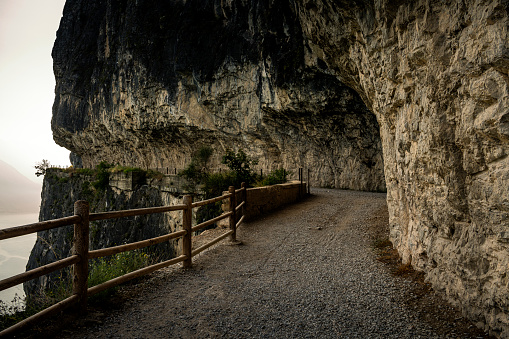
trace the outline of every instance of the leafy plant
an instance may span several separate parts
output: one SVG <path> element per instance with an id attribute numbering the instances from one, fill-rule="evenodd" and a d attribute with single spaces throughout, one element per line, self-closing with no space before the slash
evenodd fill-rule
<path id="1" fill-rule="evenodd" d="M 292 174 L 292 173 L 285 170 L 286 169 L 280 168 L 282 169 L 278 169 L 274 170 L 267 175 L 261 182 L 259 182 L 258 186 L 266 186 L 270 185 L 281 184 L 287 182 L 287 177 Z"/>
<path id="2" fill-rule="evenodd" d="M 228 166 L 229 169 L 235 173 L 235 182 L 234 186 L 239 187 L 243 181 L 244 182 L 249 185 L 255 182 L 256 175 L 251 167 L 259 162 L 257 160 L 250 157 L 242 150 L 237 151 L 237 153 L 231 150 L 227 150 L 226 154 L 223 156 L 222 163 Z"/>
<path id="3" fill-rule="evenodd" d="M 84 181 L 82 184 L 81 189 L 83 197 L 83 198 L 88 199 L 89 199 L 93 198 L 94 194 L 90 187 L 91 185 L 92 184 L 88 181 Z"/>
<path id="4" fill-rule="evenodd" d="M 88 176 L 92 176 L 95 175 L 95 171 L 93 169 L 85 168 L 77 168 L 79 169 L 75 169 L 75 171 L 76 173 Z"/>
<path id="5" fill-rule="evenodd" d="M 29 316 L 30 315 L 26 315 L 25 308 L 25 298 L 22 298 L 15 294 L 14 299 L 9 303 L 0 300 L 0 331 L 15 324 L 20 321 Z"/>
<path id="6" fill-rule="evenodd" d="M 48 160 L 43 159 L 41 162 L 35 163 L 37 164 L 33 167 L 37 170 L 36 171 L 35 175 L 38 177 L 42 175 L 45 175 L 46 171 L 50 166 L 50 164 Z"/>
<path id="7" fill-rule="evenodd" d="M 206 179 L 203 186 L 203 190 L 206 198 L 210 198 L 220 196 L 223 192 L 228 190 L 229 186 L 235 186 L 237 178 L 235 172 L 231 171 L 225 171 L 227 172 L 214 173 L 210 174 Z"/>
<path id="8" fill-rule="evenodd" d="M 19 322 L 71 296 L 72 292 L 72 285 L 69 279 L 69 268 L 66 273 L 61 272 L 60 276 L 56 282 L 52 284 L 52 288 L 44 292 L 29 297 L 20 297 L 16 294 L 13 300 L 9 303 L 0 300 L 0 331 L 14 325 Z"/>
<path id="9" fill-rule="evenodd" d="M 109 258 L 100 258 L 91 262 L 89 268 L 88 287 L 95 286 L 115 278 L 147 266 L 149 263 L 149 257 L 145 252 L 135 250 L 133 251 L 124 252 L 113 255 Z"/>
<path id="10" fill-rule="evenodd" d="M 215 197 L 222 195 L 223 192 L 228 190 L 229 186 L 233 186 L 235 183 L 235 179 L 236 177 L 234 171 L 226 171 L 228 172 L 214 173 L 210 174 L 206 179 L 203 185 L 202 189 L 205 194 L 205 198 L 207 199 Z M 213 218 L 220 215 L 222 212 L 221 206 L 222 202 L 219 202 L 214 204 L 210 204 L 200 207 L 196 212 L 196 218 L 197 224 Z M 207 228 L 212 228 L 216 226 L 213 225 Z"/>
<path id="11" fill-rule="evenodd" d="M 187 191 L 192 192 L 196 192 L 198 186 L 206 181 L 209 175 L 209 162 L 213 152 L 212 148 L 208 146 L 203 146 L 194 154 L 188 166 L 178 174 L 185 179 L 187 183 L 184 187 Z"/>
<path id="12" fill-rule="evenodd" d="M 222 207 L 221 209 L 222 202 L 215 202 L 217 203 L 208 204 L 197 209 L 196 214 L 196 223 L 199 224 L 206 221 L 214 218 L 222 214 Z M 214 224 L 208 226 L 204 228 L 197 232 L 201 232 L 205 230 L 210 229 L 217 227 L 217 226 L 214 222 Z"/>
<path id="13" fill-rule="evenodd" d="M 126 166 L 117 165 L 113 167 L 110 170 L 111 173 L 117 173 L 121 172 L 125 174 L 127 174 L 133 172 L 144 172 L 146 171 L 138 167 Z"/>
<path id="14" fill-rule="evenodd" d="M 164 178 L 164 174 L 158 171 L 153 170 L 149 169 L 146 174 L 147 177 L 153 179 L 160 180 Z"/>
<path id="15" fill-rule="evenodd" d="M 105 190 L 109 183 L 109 179 L 110 173 L 109 169 L 113 167 L 112 165 L 104 161 L 101 161 L 96 167 L 95 178 L 96 176 L 96 181 L 92 182 L 92 185 L 95 189 L 103 191 Z"/>
<path id="16" fill-rule="evenodd" d="M 204 146 L 199 149 L 195 155 L 195 158 L 198 164 L 201 168 L 202 172 L 208 173 L 209 172 L 209 168 L 208 167 L 210 159 L 213 153 L 213 149 L 209 146 Z"/>

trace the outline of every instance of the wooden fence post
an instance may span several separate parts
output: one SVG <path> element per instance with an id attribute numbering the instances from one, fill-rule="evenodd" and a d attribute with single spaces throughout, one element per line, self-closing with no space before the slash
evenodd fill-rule
<path id="1" fill-rule="evenodd" d="M 247 203 L 247 185 L 244 181 L 242 184 L 241 182 L 241 188 L 243 189 L 242 194 L 242 200 L 244 203 L 243 207 L 242 208 L 242 216 L 245 216 L 246 207 Z"/>
<path id="2" fill-rule="evenodd" d="M 235 208 L 236 210 L 236 198 L 235 187 L 233 186 L 229 186 L 229 193 L 231 194 L 230 201 L 230 210 L 232 213 L 229 218 L 229 227 L 233 232 L 230 237 L 231 242 L 236 242 L 236 221 L 237 223 L 236 213 Z"/>
<path id="3" fill-rule="evenodd" d="M 192 265 L 192 195 L 185 195 L 183 201 L 186 207 L 183 211 L 183 229 L 187 231 L 182 240 L 183 242 L 182 246 L 183 246 L 182 250 L 183 254 L 187 257 L 183 262 L 183 268 L 190 268 Z"/>
<path id="4" fill-rule="evenodd" d="M 299 168 L 299 179 L 300 183 L 299 194 L 299 198 L 302 198 L 303 194 L 303 168 Z"/>
<path id="5" fill-rule="evenodd" d="M 310 192 L 310 170 L 308 167 L 307 174 L 307 193 L 309 196 Z"/>
<path id="6" fill-rule="evenodd" d="M 89 239 L 89 203 L 83 200 L 75 201 L 74 208 L 74 214 L 82 217 L 79 223 L 74 224 L 74 241 L 73 254 L 80 256 L 80 261 L 73 266 L 73 294 L 78 295 L 79 299 L 79 309 L 82 314 L 87 313 L 88 263 Z"/>

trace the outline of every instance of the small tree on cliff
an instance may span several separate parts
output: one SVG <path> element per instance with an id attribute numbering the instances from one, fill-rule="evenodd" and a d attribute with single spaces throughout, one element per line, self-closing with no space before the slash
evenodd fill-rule
<path id="1" fill-rule="evenodd" d="M 196 192 L 197 185 L 204 185 L 203 189 L 207 197 L 217 196 L 223 191 L 228 189 L 228 186 L 232 185 L 238 188 L 243 181 L 250 185 L 256 181 L 256 175 L 251 167 L 257 164 L 257 160 L 250 157 L 242 150 L 235 152 L 232 150 L 227 150 L 222 160 L 223 164 L 227 165 L 230 170 L 229 172 L 210 174 L 209 163 L 213 151 L 210 147 L 204 146 L 197 151 L 193 156 L 191 162 L 179 175 L 185 178 L 187 182 L 186 189 L 191 192 Z"/>
<path id="2" fill-rule="evenodd" d="M 227 150 L 226 154 L 223 156 L 222 163 L 227 165 L 235 174 L 235 181 L 234 186 L 239 187 L 243 181 L 244 182 L 249 185 L 256 181 L 256 175 L 251 167 L 259 162 L 257 160 L 250 157 L 242 150 L 237 151 L 237 153 L 231 150 Z"/>
<path id="3" fill-rule="evenodd" d="M 207 180 L 210 171 L 209 166 L 209 162 L 213 152 L 212 148 L 208 146 L 203 146 L 192 156 L 191 163 L 183 170 L 178 174 L 186 179 L 187 183 L 184 188 L 191 192 L 195 192 L 198 185 L 203 183 Z"/>
<path id="4" fill-rule="evenodd" d="M 109 183 L 110 169 L 114 166 L 104 161 L 101 161 L 96 167 L 96 174 L 95 172 L 96 181 L 92 182 L 92 185 L 95 189 L 103 191 L 105 190 Z"/>
<path id="5" fill-rule="evenodd" d="M 48 160 L 43 159 L 41 162 L 35 163 L 37 164 L 33 167 L 37 170 L 36 171 L 35 175 L 38 177 L 42 175 L 45 175 L 46 171 L 50 166 L 50 164 Z"/>

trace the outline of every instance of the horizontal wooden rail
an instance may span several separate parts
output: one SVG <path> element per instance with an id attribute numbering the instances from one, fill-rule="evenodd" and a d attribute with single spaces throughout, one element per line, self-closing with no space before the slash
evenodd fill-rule
<path id="1" fill-rule="evenodd" d="M 37 278 L 55 271 L 77 263 L 80 259 L 78 255 L 74 255 L 49 264 L 48 264 L 26 272 L 4 279 L 0 281 L 0 291 L 1 291 L 25 282 L 29 280 Z"/>
<path id="2" fill-rule="evenodd" d="M 46 230 L 59 227 L 73 224 L 79 221 L 81 217 L 74 215 L 76 216 L 71 216 L 52 220 L 39 222 L 0 230 L 0 240 L 3 240 L 15 237 L 21 236 Z"/>
<path id="3" fill-rule="evenodd" d="M 87 292 L 88 296 L 91 296 L 101 292 L 107 289 L 118 285 L 133 279 L 153 272 L 159 269 L 181 262 L 187 259 L 187 256 L 181 254 L 181 256 L 159 263 L 125 274 L 125 275 L 115 278 L 99 285 L 88 288 Z"/>
<path id="4" fill-rule="evenodd" d="M 243 187 L 241 188 L 240 188 L 236 190 L 235 189 L 235 193 L 238 193 L 243 191 L 244 190 L 246 189 Z"/>
<path id="5" fill-rule="evenodd" d="M 155 207 L 145 208 L 126 210 L 106 212 L 96 213 L 91 213 L 89 216 L 89 220 L 92 221 L 110 219 L 117 218 L 134 216 L 150 214 L 181 210 L 185 209 L 187 207 L 184 205 L 172 205 L 174 206 L 169 206 Z"/>
<path id="6" fill-rule="evenodd" d="M 224 213 L 219 216 L 202 223 L 199 224 L 191 228 L 193 232 L 194 231 L 197 231 L 216 222 L 226 218 L 230 216 L 233 213 L 231 212 L 226 212 L 228 213 Z"/>
<path id="7" fill-rule="evenodd" d="M 236 225 L 236 228 L 238 228 L 243 221 L 245 216 L 243 215 L 239 220 Z"/>
<path id="8" fill-rule="evenodd" d="M 89 251 L 88 255 L 89 259 L 103 257 L 119 253 L 142 248 L 152 245 L 158 244 L 172 239 L 180 237 L 186 234 L 186 230 L 181 230 L 170 234 L 157 237 L 128 244 L 112 247 L 101 249 Z"/>
<path id="9" fill-rule="evenodd" d="M 35 314 L 30 317 L 25 319 L 14 325 L 0 332 L 0 337 L 6 337 L 15 333 L 16 332 L 21 330 L 27 326 L 41 321 L 52 315 L 62 311 L 78 303 L 79 299 L 77 295 L 73 295 L 68 298 L 61 301 L 51 306 L 40 312 Z"/>
<path id="10" fill-rule="evenodd" d="M 230 194 L 224 194 L 224 195 L 210 199 L 197 202 L 193 203 L 192 206 L 193 208 L 202 206 L 220 201 L 224 200 L 230 197 L 232 195 Z"/>
<path id="11" fill-rule="evenodd" d="M 236 213 L 237 212 L 245 205 L 245 201 L 242 202 L 238 205 L 237 206 L 235 209 Z"/>
<path id="12" fill-rule="evenodd" d="M 198 254 L 211 246 L 225 238 L 234 232 L 233 230 L 229 230 L 229 231 L 214 239 L 208 243 L 192 251 L 192 256 L 194 256 Z"/>

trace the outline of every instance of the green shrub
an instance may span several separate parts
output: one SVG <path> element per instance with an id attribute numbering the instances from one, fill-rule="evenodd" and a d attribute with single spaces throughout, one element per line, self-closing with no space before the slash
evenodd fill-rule
<path id="1" fill-rule="evenodd" d="M 222 195 L 223 191 L 228 191 L 229 186 L 234 186 L 236 177 L 234 171 L 226 171 L 228 172 L 214 173 L 209 174 L 205 179 L 202 189 L 206 199 L 208 199 Z M 200 223 L 221 215 L 222 211 L 221 206 L 222 202 L 218 202 L 214 204 L 210 204 L 200 207 L 196 212 L 196 223 Z M 202 231 L 208 229 L 217 227 L 214 224 L 202 230 Z"/>
<path id="2" fill-rule="evenodd" d="M 92 176 L 95 175 L 95 171 L 93 169 L 85 168 L 79 168 L 75 170 L 76 173 L 88 176 Z"/>
<path id="3" fill-rule="evenodd" d="M 235 173 L 235 180 L 234 185 L 236 188 L 240 187 L 241 183 L 244 182 L 248 185 L 252 185 L 256 180 L 256 175 L 251 167 L 259 162 L 257 160 L 250 157 L 242 150 L 240 150 L 236 153 L 231 150 L 227 150 L 226 154 L 223 156 L 222 163 L 228 166 L 229 169 Z"/>
<path id="4" fill-rule="evenodd" d="M 113 166 L 104 161 L 101 161 L 96 167 L 95 175 L 96 181 L 93 182 L 92 185 L 95 189 L 103 191 L 106 189 L 109 184 L 109 179 L 110 173 L 109 169 Z"/>
<path id="5" fill-rule="evenodd" d="M 72 283 L 69 278 L 71 277 L 70 272 L 66 274 L 61 274 L 60 277 L 50 290 L 45 291 L 44 293 L 26 298 L 22 298 L 16 295 L 13 301 L 10 304 L 0 300 L 0 330 L 7 328 L 28 317 L 72 295 Z M 88 287 L 92 287 L 141 268 L 145 267 L 149 264 L 150 260 L 149 256 L 141 251 L 134 251 L 124 252 L 111 256 L 111 258 L 101 258 L 91 261 L 89 268 Z M 109 290 L 99 294 L 101 296 L 109 295 L 116 290 L 110 288 Z"/>
<path id="6" fill-rule="evenodd" d="M 195 157 L 198 163 L 199 164 L 203 167 L 205 167 L 205 171 L 208 172 L 208 165 L 211 157 L 213 153 L 213 149 L 209 146 L 203 146 L 196 152 Z"/>
<path id="7" fill-rule="evenodd" d="M 141 251 L 135 251 L 131 251 L 119 253 L 108 258 L 101 258 L 91 261 L 89 268 L 88 287 L 98 285 L 112 279 L 123 275 L 147 266 L 149 262 L 149 256 Z"/>
<path id="8" fill-rule="evenodd" d="M 61 271 L 60 277 L 58 279 L 52 286 L 51 290 L 48 290 L 40 294 L 30 296 L 30 298 L 26 297 L 22 298 L 16 294 L 14 298 L 10 303 L 0 300 L 0 331 L 12 326 L 21 321 L 71 296 L 72 294 L 72 283 L 68 278 L 70 273 L 67 267 L 65 274 Z"/>
<path id="9" fill-rule="evenodd" d="M 222 210 L 221 205 L 222 205 L 222 201 L 214 203 L 208 204 L 197 209 L 196 214 L 196 223 L 199 224 L 214 218 L 222 214 Z M 204 230 L 216 228 L 218 226 L 214 223 L 204 228 L 197 232 L 200 233 L 204 231 Z"/>
<path id="10" fill-rule="evenodd" d="M 213 152 L 212 148 L 208 146 L 202 146 L 198 151 L 193 154 L 191 161 L 187 167 L 178 174 L 182 177 L 188 182 L 184 186 L 184 190 L 195 193 L 197 190 L 198 185 L 203 184 L 207 179 L 209 175 L 209 162 Z"/>
<path id="11" fill-rule="evenodd" d="M 192 193 L 196 192 L 198 186 L 202 180 L 202 174 L 198 169 L 197 165 L 195 162 L 191 161 L 191 163 L 183 170 L 179 172 L 179 176 L 183 177 L 186 181 L 186 182 L 183 186 L 183 188 L 187 191 Z"/>
<path id="12" fill-rule="evenodd" d="M 203 186 L 203 190 L 207 199 L 215 197 L 222 195 L 223 192 L 228 190 L 229 186 L 235 186 L 237 178 L 235 172 L 231 171 L 225 171 L 227 172 L 214 173 L 210 174 L 206 179 Z"/>
<path id="13" fill-rule="evenodd" d="M 270 185 L 281 184 L 287 182 L 287 177 L 292 174 L 292 173 L 285 170 L 286 169 L 280 168 L 282 169 L 277 169 L 270 172 L 261 182 L 260 181 L 258 186 L 266 186 Z"/>
<path id="14" fill-rule="evenodd" d="M 122 172 L 125 174 L 127 174 L 133 172 L 148 172 L 153 170 L 151 170 L 145 171 L 145 170 L 138 167 L 126 166 L 117 165 L 113 167 L 111 167 L 109 171 L 112 173 L 117 173 Z"/>
<path id="15" fill-rule="evenodd" d="M 31 315 L 25 311 L 25 299 L 20 297 L 16 294 L 14 298 L 10 303 L 0 300 L 0 331 L 9 327 L 26 318 Z"/>
<path id="16" fill-rule="evenodd" d="M 153 170 L 149 169 L 146 174 L 147 177 L 152 179 L 161 180 L 164 178 L 164 174 L 158 171 Z"/>
<path id="17" fill-rule="evenodd" d="M 84 181 L 81 188 L 83 197 L 86 199 L 90 199 L 92 198 L 94 194 L 92 190 L 91 189 L 91 183 L 88 181 Z"/>
<path id="18" fill-rule="evenodd" d="M 67 177 L 62 177 L 58 179 L 58 182 L 62 184 L 64 184 L 68 182 L 69 180 L 69 178 Z"/>
<path id="19" fill-rule="evenodd" d="M 122 170 L 121 171 L 125 174 L 127 174 L 133 172 L 140 172 L 144 171 L 140 168 L 136 167 L 122 167 Z"/>

